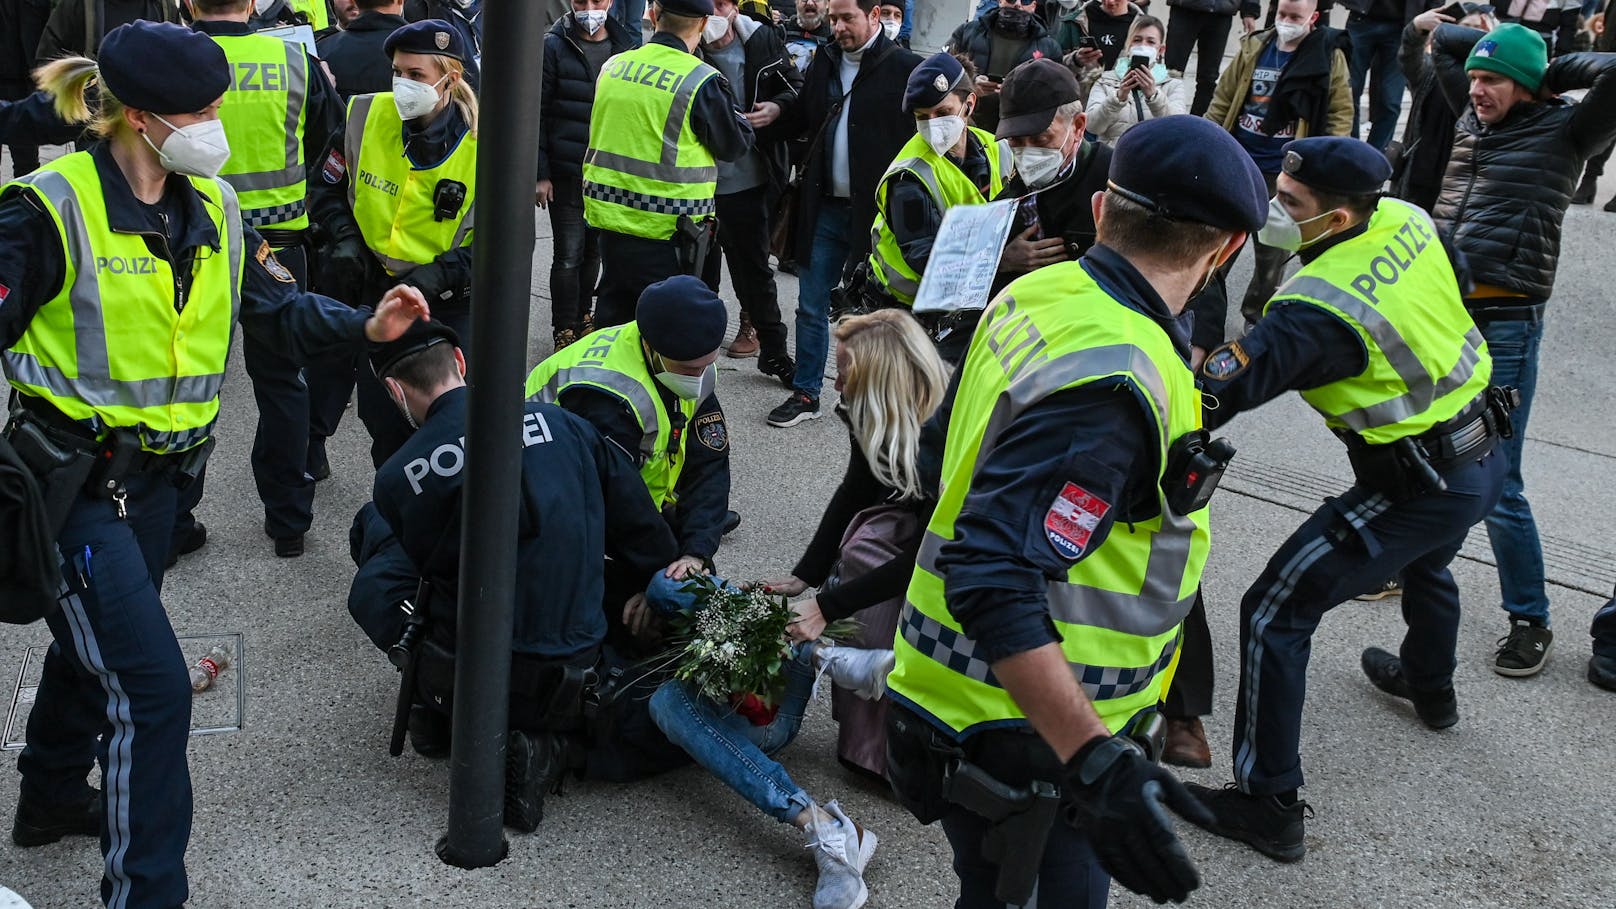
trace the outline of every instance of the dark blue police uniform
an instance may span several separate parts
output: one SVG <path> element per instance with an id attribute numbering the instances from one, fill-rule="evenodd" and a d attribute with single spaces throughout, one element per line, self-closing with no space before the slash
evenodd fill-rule
<path id="1" fill-rule="evenodd" d="M 36 817 L 52 822 L 54 836 L 100 830 L 106 862 L 101 895 L 109 906 L 174 907 L 188 897 L 183 857 L 190 830 L 191 790 L 185 751 L 192 701 L 186 665 L 159 596 L 177 507 L 174 478 L 161 458 L 125 478 L 127 519 L 121 519 L 113 502 L 79 494 L 58 537 L 65 579 L 61 608 L 46 619 L 53 635 L 19 767 L 23 777 L 18 829 L 22 829 L 28 803 L 55 808 Z M 244 331 L 264 344 L 300 360 L 362 345 L 367 312 L 301 292 L 253 229 L 243 226 L 245 261 L 239 318 Z M 13 189 L 0 199 L 0 286 L 7 288 L 0 312 L 0 349 L 16 343 L 40 308 L 57 294 L 65 278 L 66 256 L 50 217 L 30 193 Z M 105 142 L 91 152 L 102 182 L 107 220 L 114 231 L 149 235 L 152 254 L 182 265 L 174 271 L 190 280 L 187 263 L 216 249 L 220 242 L 200 196 L 184 177 L 170 176 L 161 200 L 151 206 L 136 199 Z M 103 46 L 101 77 L 110 83 L 160 58 L 171 62 L 172 81 L 145 91 L 178 99 L 162 106 L 169 110 L 199 110 L 223 92 L 229 78 L 217 46 L 203 38 L 204 51 L 164 30 L 189 31 L 146 23 L 116 29 Z M 69 806 L 88 807 L 89 828 L 70 829 L 61 822 Z M 104 810 L 85 780 L 96 760 L 104 771 Z M 130 87 L 128 103 L 156 104 Z M 210 77 L 211 54 L 218 54 L 217 84 Z"/>

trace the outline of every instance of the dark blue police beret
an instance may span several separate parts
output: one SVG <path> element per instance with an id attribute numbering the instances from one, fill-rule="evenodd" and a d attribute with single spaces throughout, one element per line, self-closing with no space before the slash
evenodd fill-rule
<path id="1" fill-rule="evenodd" d="M 373 373 L 379 377 L 386 376 L 390 370 L 402 360 L 437 344 L 446 342 L 452 347 L 460 346 L 460 340 L 456 332 L 445 323 L 438 321 L 417 320 L 397 339 L 387 342 L 370 344 L 368 354 Z"/>
<path id="2" fill-rule="evenodd" d="M 1195 222 L 1231 231 L 1256 232 L 1266 223 L 1269 201 L 1265 179 L 1250 156 L 1228 131 L 1199 116 L 1177 115 L 1147 120 L 1129 129 L 1116 143 L 1109 171 L 1109 188 L 1125 198 L 1171 220 Z"/>
<path id="3" fill-rule="evenodd" d="M 384 42 L 384 52 L 390 56 L 397 50 L 413 53 L 439 55 L 451 57 L 464 64 L 469 61 L 469 55 L 463 38 L 458 29 L 442 19 L 427 19 L 408 24 L 393 31 Z"/>
<path id="4" fill-rule="evenodd" d="M 715 15 L 713 0 L 656 0 L 656 5 L 667 12 L 688 17 L 697 17 Z"/>
<path id="5" fill-rule="evenodd" d="M 903 112 L 910 113 L 919 108 L 937 106 L 953 91 L 961 87 L 964 71 L 958 59 L 946 52 L 939 52 L 925 59 L 913 70 L 908 78 L 902 104 Z"/>
<path id="6" fill-rule="evenodd" d="M 723 301 L 700 279 L 687 275 L 679 275 L 651 285 L 640 295 L 636 311 L 636 320 L 643 338 L 653 351 L 669 359 L 684 361 L 699 359 L 717 350 L 723 343 L 727 329 L 727 313 Z"/>
<path id="7" fill-rule="evenodd" d="M 99 78 L 102 88 L 127 107 L 160 115 L 195 113 L 222 97 L 230 85 L 230 65 L 220 45 L 205 34 L 171 23 L 138 20 L 113 29 L 103 38 L 98 57 Z"/>
<path id="8" fill-rule="evenodd" d="M 1283 145 L 1282 171 L 1294 179 L 1312 188 L 1337 195 L 1371 195 L 1379 193 L 1391 175 L 1392 169 L 1384 154 L 1365 142 L 1350 137 L 1322 136 L 1295 140 Z"/>

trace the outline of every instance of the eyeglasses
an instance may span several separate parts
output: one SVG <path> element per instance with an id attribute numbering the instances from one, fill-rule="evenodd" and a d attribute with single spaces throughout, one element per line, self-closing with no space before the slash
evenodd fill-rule
<path id="1" fill-rule="evenodd" d="M 1039 0 L 1014 0 L 1012 1 L 1022 6 L 1031 6 L 1035 5 Z"/>

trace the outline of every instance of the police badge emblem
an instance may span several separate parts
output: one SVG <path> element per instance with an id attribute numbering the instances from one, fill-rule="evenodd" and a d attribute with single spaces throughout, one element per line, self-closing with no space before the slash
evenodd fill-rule
<path id="1" fill-rule="evenodd" d="M 442 31 L 434 32 L 434 44 L 440 50 L 446 50 L 450 42 L 450 37 L 449 33 Z"/>
<path id="2" fill-rule="evenodd" d="M 262 267 L 276 280 L 283 283 L 295 284 L 296 280 L 292 273 L 281 264 L 275 257 L 271 248 L 267 242 L 262 242 L 255 256 Z"/>
<path id="3" fill-rule="evenodd" d="M 949 88 L 950 84 L 947 78 L 943 74 L 938 74 L 932 83 L 935 89 L 940 92 L 946 92 Z"/>
<path id="4" fill-rule="evenodd" d="M 702 445 L 715 452 L 721 452 L 726 450 L 728 446 L 727 426 L 724 421 L 723 414 L 718 411 L 701 416 L 695 420 L 694 427 L 697 439 Z"/>
<path id="5" fill-rule="evenodd" d="M 1239 375 L 1249 367 L 1250 357 L 1237 341 L 1218 348 L 1208 355 L 1201 368 L 1201 373 L 1204 377 L 1217 381 L 1226 381 Z"/>

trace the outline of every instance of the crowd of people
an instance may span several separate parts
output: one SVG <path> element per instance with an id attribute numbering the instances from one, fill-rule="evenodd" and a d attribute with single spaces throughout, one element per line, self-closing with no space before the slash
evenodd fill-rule
<path id="1" fill-rule="evenodd" d="M 1364 674 L 1435 729 L 1454 725 L 1459 592 L 1448 567 L 1471 525 L 1486 522 L 1507 614 L 1492 668 L 1510 678 L 1540 673 L 1554 648 L 1541 548 L 1521 465 L 1566 208 L 1591 203 L 1616 136 L 1616 61 L 1597 9 L 1561 4 L 1355 0 L 1342 30 L 1314 0 L 1246 1 L 1168 0 L 1164 17 L 1128 0 L 984 0 L 933 55 L 911 51 L 914 0 L 573 0 L 548 6 L 534 201 L 551 223 L 550 352 L 527 377 L 516 549 L 526 564 L 516 583 L 504 823 L 530 833 L 565 775 L 627 782 L 694 762 L 807 840 L 819 872 L 814 907 L 857 909 L 878 835 L 793 781 L 777 754 L 797 736 L 819 673 L 832 680 L 840 761 L 948 835 L 963 906 L 1104 905 L 1111 880 L 1161 901 L 1186 899 L 1199 879 L 1163 808 L 1284 862 L 1305 854 L 1300 731 L 1309 645 L 1323 613 L 1347 600 L 1401 593 L 1408 632 L 1399 651 L 1365 650 Z M 164 571 L 208 543 L 196 517 L 235 323 L 258 411 L 250 463 L 274 554 L 300 557 L 331 439 L 352 397 L 371 446 L 373 498 L 353 520 L 350 613 L 378 649 L 405 658 L 406 737 L 423 757 L 451 754 L 472 293 L 482 35 L 482 0 L 0 0 L 0 130 L 15 176 L 0 192 L 0 354 L 13 395 L 0 453 L 0 516 L 23 531 L 0 555 L 12 622 L 44 618 L 54 637 L 28 730 L 13 838 L 20 847 L 100 835 L 107 906 L 175 907 L 187 900 L 189 681 L 160 597 Z M 849 464 L 798 564 L 763 588 L 794 600 L 780 698 L 733 691 L 726 701 L 657 669 L 672 617 L 700 608 L 686 582 L 719 572 L 719 550 L 746 510 L 730 493 L 733 450 L 715 367 L 720 357 L 751 358 L 788 396 L 760 419 L 782 431 L 823 415 L 826 383 L 849 433 Z M 1241 665 L 1228 788 L 1186 787 L 1159 764 L 1211 767 L 1212 648 L 1200 578 L 1211 548 L 1209 503 L 1233 452 L 1211 429 L 1295 389 L 1346 445 L 1355 480 L 1288 538 L 1240 603 Z M 949 239 L 951 215 L 1006 205 L 1004 242 L 967 250 Z M 1588 680 L 1616 691 L 1616 598 L 1596 616 Z M 983 269 L 982 296 L 919 307 L 928 276 Z M 1231 264 L 1249 244 L 1256 264 L 1229 332 Z M 734 336 L 719 292 L 725 263 L 741 317 Z M 37 146 L 68 142 L 78 150 L 41 164 Z M 781 301 L 776 271 L 797 275 L 795 300 Z M 826 630 L 851 617 L 859 630 L 834 642 Z"/>

